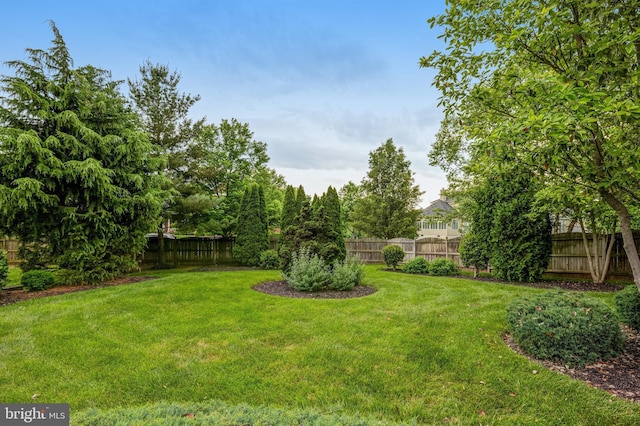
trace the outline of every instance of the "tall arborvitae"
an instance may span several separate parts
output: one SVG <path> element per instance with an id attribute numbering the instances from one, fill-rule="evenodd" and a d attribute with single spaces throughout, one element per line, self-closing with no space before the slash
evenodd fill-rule
<path id="1" fill-rule="evenodd" d="M 280 264 L 281 268 L 285 269 L 288 267 L 293 251 L 292 253 L 293 242 L 295 234 L 295 220 L 299 210 L 294 187 L 290 185 L 286 187 L 283 205 L 280 226 L 280 234 L 278 242 L 278 253 L 280 260 Z"/>
<path id="2" fill-rule="evenodd" d="M 255 266 L 259 265 L 261 253 L 269 248 L 265 204 L 263 194 L 257 185 L 253 185 L 250 189 L 248 187 L 245 191 L 240 212 L 238 218 L 238 227 L 236 238 L 233 249 L 233 255 L 235 260 L 242 264 L 250 266 Z"/>
<path id="3" fill-rule="evenodd" d="M 327 224 L 329 229 L 328 242 L 335 245 L 335 252 L 328 260 L 343 260 L 346 256 L 346 249 L 341 221 L 340 200 L 337 192 L 333 187 L 329 186 L 326 193 L 322 196 L 322 202 L 324 209 L 324 219 Z"/>

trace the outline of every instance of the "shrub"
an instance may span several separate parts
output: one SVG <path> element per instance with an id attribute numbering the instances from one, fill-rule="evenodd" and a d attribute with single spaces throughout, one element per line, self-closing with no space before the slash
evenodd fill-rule
<path id="1" fill-rule="evenodd" d="M 445 276 L 458 275 L 460 271 L 457 265 L 451 259 L 447 258 L 439 258 L 432 261 L 429 266 L 429 274 L 436 276 Z"/>
<path id="2" fill-rule="evenodd" d="M 278 253 L 276 250 L 264 250 L 260 255 L 260 266 L 262 269 L 273 270 L 279 268 L 280 261 Z"/>
<path id="3" fill-rule="evenodd" d="M 405 273 L 414 274 L 427 274 L 429 271 L 429 262 L 424 258 L 420 257 L 416 257 L 404 265 L 403 270 Z"/>
<path id="4" fill-rule="evenodd" d="M 623 322 L 633 328 L 640 331 L 640 293 L 635 285 L 630 285 L 615 295 L 614 301 L 620 317 Z"/>
<path id="5" fill-rule="evenodd" d="M 55 280 L 53 275 L 50 271 L 44 270 L 31 270 L 24 273 L 21 278 L 21 283 L 24 288 L 30 291 L 40 291 L 45 289 L 53 285 Z"/>
<path id="6" fill-rule="evenodd" d="M 342 261 L 336 261 L 333 266 L 332 277 L 330 288 L 334 290 L 344 291 L 349 290 L 355 286 L 359 285 L 361 283 L 364 276 L 364 265 L 362 264 L 357 256 L 351 256 Z"/>
<path id="7" fill-rule="evenodd" d="M 524 352 L 539 359 L 561 361 L 568 365 L 580 365 L 614 357 L 620 354 L 624 346 L 625 338 L 620 328 L 618 318 L 614 310 L 605 303 L 578 293 L 556 292 L 550 291 L 531 297 L 524 297 L 515 300 L 507 306 L 507 320 L 514 339 Z"/>
<path id="8" fill-rule="evenodd" d="M 387 245 L 382 249 L 382 253 L 383 259 L 386 265 L 396 271 L 397 266 L 401 263 L 405 256 L 405 253 L 401 246 L 395 245 Z"/>
<path id="9" fill-rule="evenodd" d="M 301 248 L 299 252 L 293 254 L 289 271 L 282 274 L 290 287 L 298 291 L 317 291 L 325 289 L 331 284 L 331 273 L 328 267 L 318 255 L 311 254 L 308 248 Z"/>
<path id="10" fill-rule="evenodd" d="M 7 253 L 3 251 L 0 251 L 0 290 L 3 289 L 6 284 L 9 268 L 8 269 L 8 264 Z"/>

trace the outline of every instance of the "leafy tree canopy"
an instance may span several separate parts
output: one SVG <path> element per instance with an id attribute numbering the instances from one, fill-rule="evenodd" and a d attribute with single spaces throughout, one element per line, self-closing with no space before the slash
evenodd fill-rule
<path id="1" fill-rule="evenodd" d="M 365 197 L 356 200 L 352 216 L 355 229 L 363 234 L 386 239 L 401 237 L 413 238 L 417 235 L 416 222 L 420 213 L 418 206 L 422 193 L 417 185 L 414 185 L 413 173 L 410 168 L 410 162 L 406 158 L 402 148 L 396 148 L 391 138 L 369 154 L 369 170 L 366 177 L 362 180 L 361 187 Z"/>
<path id="2" fill-rule="evenodd" d="M 632 1 L 581 2 L 570 0 L 550 0 L 533 2 L 524 0 L 497 0 L 478 2 L 449 0 L 444 14 L 430 19 L 430 24 L 441 29 L 446 48 L 421 59 L 421 66 L 437 68 L 434 84 L 442 94 L 440 102 L 446 114 L 442 135 L 432 152 L 432 160 L 455 168 L 461 165 L 463 174 L 471 178 L 515 165 L 532 172 L 547 186 L 561 192 L 571 187 L 580 187 L 602 201 L 616 213 L 636 283 L 640 290 L 640 259 L 633 240 L 630 210 L 640 203 L 640 155 L 636 142 L 640 133 L 640 31 L 638 5 Z"/>

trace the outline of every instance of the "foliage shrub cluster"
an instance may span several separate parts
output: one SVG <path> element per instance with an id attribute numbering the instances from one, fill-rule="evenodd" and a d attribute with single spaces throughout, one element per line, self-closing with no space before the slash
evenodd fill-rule
<path id="1" fill-rule="evenodd" d="M 348 290 L 361 283 L 364 272 L 364 268 L 357 257 L 352 257 L 342 261 L 336 261 L 331 265 L 327 265 L 321 257 L 313 253 L 307 248 L 301 248 L 299 252 L 293 254 L 290 269 L 282 274 L 290 287 L 298 291 L 307 291 L 311 292 L 332 289 L 343 291 Z"/>
<path id="2" fill-rule="evenodd" d="M 458 267 L 455 262 L 448 258 L 439 258 L 432 261 L 429 266 L 429 274 L 435 276 L 447 276 L 458 275 L 460 272 Z"/>
<path id="3" fill-rule="evenodd" d="M 39 291 L 44 290 L 52 286 L 55 282 L 55 278 L 52 272 L 45 270 L 31 270 L 22 274 L 21 281 L 22 286 L 26 289 L 30 291 Z"/>
<path id="4" fill-rule="evenodd" d="M 429 268 L 430 264 L 425 258 L 421 257 L 416 257 L 405 264 L 403 268 L 403 272 L 411 274 L 425 274 L 429 273 Z"/>
<path id="5" fill-rule="evenodd" d="M 405 252 L 401 246 L 395 245 L 386 245 L 382 250 L 382 254 L 383 260 L 386 265 L 394 270 L 396 270 L 399 264 L 401 263 L 405 256 Z"/>
<path id="6" fill-rule="evenodd" d="M 9 268 L 8 269 L 8 264 L 7 253 L 3 251 L 0 251 L 0 290 L 3 289 L 6 284 Z"/>
<path id="7" fill-rule="evenodd" d="M 344 260 L 334 262 L 332 272 L 332 280 L 330 288 L 334 290 L 343 291 L 349 290 L 362 282 L 364 275 L 364 266 L 360 261 L 358 257 L 350 256 Z"/>
<path id="8" fill-rule="evenodd" d="M 561 361 L 568 365 L 582 365 L 609 358 L 619 355 L 624 347 L 625 338 L 620 328 L 618 318 L 614 310 L 603 302 L 577 293 L 550 291 L 530 297 L 525 297 L 514 300 L 507 308 L 507 320 L 514 339 L 524 352 L 539 359 Z"/>
<path id="9" fill-rule="evenodd" d="M 615 299 L 615 304 L 622 322 L 635 329 L 640 331 L 640 293 L 635 285 L 631 285 L 616 294 Z"/>
<path id="10" fill-rule="evenodd" d="M 270 250 L 272 249 L 263 251 L 260 255 L 260 268 L 268 270 L 274 270 L 279 268 L 280 260 L 277 250 Z"/>

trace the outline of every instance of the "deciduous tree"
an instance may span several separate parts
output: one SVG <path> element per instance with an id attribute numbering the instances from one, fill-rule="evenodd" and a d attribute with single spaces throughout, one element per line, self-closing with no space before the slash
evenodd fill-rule
<path id="1" fill-rule="evenodd" d="M 461 137 L 448 139 L 457 143 L 440 152 L 454 153 L 457 158 L 464 158 L 470 173 L 499 169 L 501 164 L 510 163 L 534 172 L 547 185 L 564 184 L 578 186 L 603 200 L 616 213 L 636 285 L 640 288 L 640 258 L 633 238 L 630 210 L 640 203 L 640 153 L 636 145 L 640 131 L 640 19 L 637 2 L 609 0 L 598 2 L 583 2 L 571 0 L 550 0 L 534 2 L 523 0 L 501 0 L 477 2 L 450 0 L 445 13 L 430 20 L 431 24 L 442 29 L 446 49 L 421 59 L 421 66 L 437 68 L 434 84 L 442 93 L 441 104 L 449 121 L 460 125 Z"/>
<path id="2" fill-rule="evenodd" d="M 365 197 L 356 201 L 352 217 L 354 221 L 354 228 L 366 235 L 387 239 L 399 237 L 414 238 L 417 234 L 416 222 L 420 213 L 418 206 L 422 192 L 414 182 L 413 173 L 410 168 L 410 163 L 407 159 L 402 148 L 396 148 L 392 139 L 388 139 L 385 143 L 369 154 L 369 170 L 361 185 Z"/>

